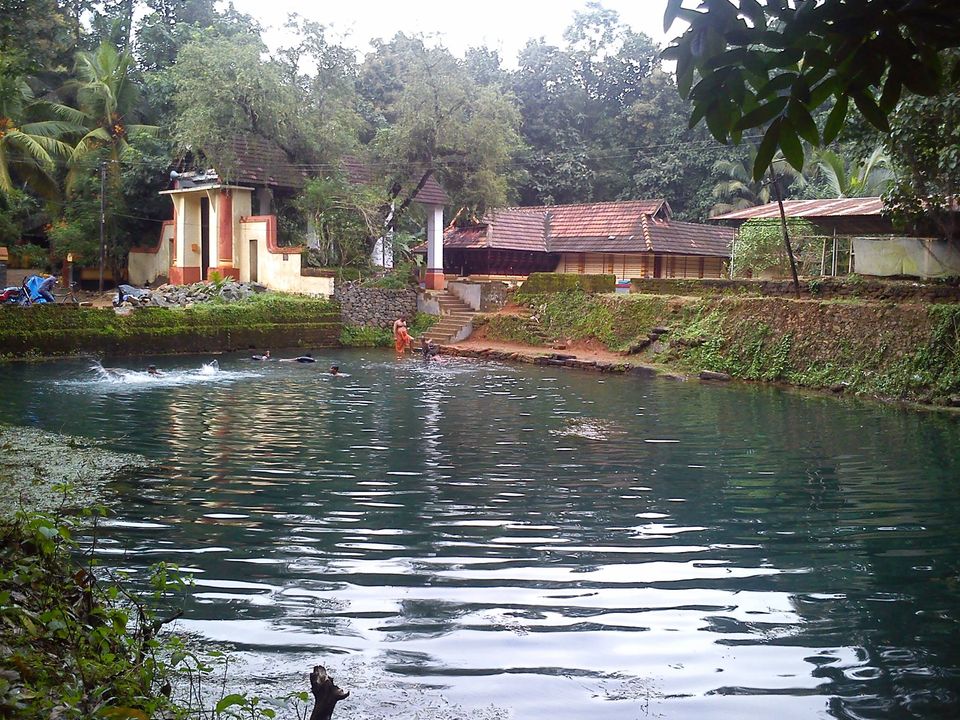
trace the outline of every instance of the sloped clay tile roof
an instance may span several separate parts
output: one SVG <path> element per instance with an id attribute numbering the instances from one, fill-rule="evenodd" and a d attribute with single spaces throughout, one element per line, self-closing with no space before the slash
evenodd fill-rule
<path id="1" fill-rule="evenodd" d="M 379 179 L 384 173 L 378 173 L 376 167 L 367 164 L 354 156 L 343 156 L 340 161 L 350 183 L 355 184 L 367 184 Z M 414 201 L 421 204 L 430 205 L 444 205 L 449 204 L 450 200 L 433 174 L 431 175 L 417 194 Z"/>
<path id="2" fill-rule="evenodd" d="M 283 149 L 270 140 L 256 136 L 236 136 L 232 141 L 232 149 L 237 162 L 231 173 L 230 181 L 234 183 L 295 189 L 301 189 L 304 185 L 308 175 L 294 164 Z"/>
<path id="3" fill-rule="evenodd" d="M 444 249 L 454 248 L 459 249 L 482 249 L 488 247 L 487 240 L 487 226 L 483 225 L 458 228 L 453 228 L 445 230 L 444 235 Z M 426 251 L 426 244 L 420 244 L 413 251 Z"/>
<path id="4" fill-rule="evenodd" d="M 444 247 L 449 248 L 472 249 L 484 248 L 547 252 L 545 233 L 545 223 L 546 207 L 516 207 L 496 210 L 487 216 L 481 224 L 459 228 L 447 229 L 444 234 Z"/>
<path id="5" fill-rule="evenodd" d="M 669 217 L 669 207 L 663 199 L 572 205 L 505 208 L 489 215 L 481 225 L 449 230 L 445 234 L 444 247 L 468 249 L 486 248 L 549 252 L 582 252 L 627 253 L 649 252 L 729 257 L 734 231 L 730 228 L 671 221 Z"/>
<path id="6" fill-rule="evenodd" d="M 550 239 L 571 238 L 605 237 L 614 236 L 619 238 L 639 234 L 641 217 L 657 215 L 663 208 L 669 218 L 669 207 L 664 200 L 660 199 L 552 206 L 546 209 L 550 217 Z"/>

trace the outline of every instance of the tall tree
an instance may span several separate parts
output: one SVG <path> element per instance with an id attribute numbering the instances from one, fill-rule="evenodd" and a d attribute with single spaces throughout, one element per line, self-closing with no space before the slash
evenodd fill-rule
<path id="1" fill-rule="evenodd" d="M 922 232 L 934 233 L 955 242 L 960 242 L 960 222 L 957 211 L 960 194 L 960 53 L 954 53 L 950 60 L 954 81 L 934 97 L 908 97 L 903 100 L 891 120 L 892 129 L 888 141 L 888 150 L 895 170 L 896 180 L 887 200 L 893 211 L 895 220 L 915 227 Z"/>
<path id="2" fill-rule="evenodd" d="M 103 43 L 96 51 L 78 53 L 76 69 L 77 78 L 74 83 L 79 107 L 85 118 L 89 130 L 76 145 L 71 156 L 71 164 L 79 168 L 91 153 L 103 150 L 114 168 L 118 165 L 132 138 L 137 135 L 157 135 L 160 129 L 155 126 L 137 123 L 139 112 L 139 89 L 132 78 L 133 58 L 129 52 L 120 52 L 111 44 Z"/>
<path id="3" fill-rule="evenodd" d="M 218 23 L 220 18 L 216 12 L 214 0 L 143 0 L 149 11 L 139 21 L 137 26 L 136 53 L 140 67 L 147 71 L 162 70 L 171 66 L 176 60 L 178 49 L 189 41 L 192 33 L 201 28 L 210 27 Z"/>
<path id="4" fill-rule="evenodd" d="M 386 204 L 394 212 L 394 222 L 408 209 L 417 193 L 432 175 L 436 175 L 451 196 L 462 217 L 479 217 L 490 207 L 503 205 L 507 198 L 506 169 L 520 146 L 518 130 L 520 118 L 510 95 L 498 89 L 473 85 L 464 65 L 443 48 L 428 48 L 421 39 L 398 34 L 389 42 L 377 41 L 361 67 L 360 82 L 361 100 L 372 135 L 368 148 L 377 168 L 389 177 Z"/>
<path id="5" fill-rule="evenodd" d="M 591 2 L 585 12 L 577 13 L 571 26 L 564 32 L 565 46 L 551 46 L 542 40 L 529 42 L 521 53 L 513 87 L 522 105 L 524 138 L 530 149 L 527 165 L 529 179 L 520 188 L 521 201 L 525 204 L 581 202 L 591 200 L 610 200 L 633 195 L 635 149 L 649 142 L 651 134 L 640 120 L 644 111 L 634 112 L 636 104 L 649 102 L 649 95 L 657 93 L 658 84 L 645 89 L 656 67 L 657 49 L 648 37 L 635 33 L 620 22 L 617 14 Z"/>
<path id="6" fill-rule="evenodd" d="M 251 34 L 228 36 L 213 32 L 199 35 L 180 49 L 176 63 L 168 72 L 174 91 L 175 120 L 173 124 L 173 137 L 178 152 L 202 151 L 210 163 L 225 177 L 229 177 L 237 162 L 233 140 L 237 135 L 253 134 L 270 139 L 286 149 L 298 143 L 300 100 L 294 88 L 284 81 L 282 69 L 276 62 L 262 60 L 267 51 L 259 36 Z"/>

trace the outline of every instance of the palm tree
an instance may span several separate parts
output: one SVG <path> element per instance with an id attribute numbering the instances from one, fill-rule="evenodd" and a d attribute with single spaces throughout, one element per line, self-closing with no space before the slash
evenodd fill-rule
<path id="1" fill-rule="evenodd" d="M 23 77 L 0 72 L 0 191 L 9 194 L 15 187 L 14 177 L 29 185 L 40 195 L 51 196 L 57 191 L 53 174 L 57 158 L 67 158 L 71 152 L 71 146 L 59 138 L 84 130 L 76 121 L 80 119 L 72 109 L 58 104 L 35 99 L 33 92 Z"/>
<path id="2" fill-rule="evenodd" d="M 769 181 L 765 178 L 758 181 L 754 181 L 752 171 L 756 148 L 752 147 L 745 158 L 738 160 L 718 160 L 713 167 L 714 174 L 720 177 L 710 193 L 717 201 L 711 208 L 709 215 L 714 216 L 765 204 L 771 201 L 771 189 Z M 796 183 L 803 185 L 806 181 L 803 174 L 796 172 L 784 159 L 779 152 L 772 162 L 782 180 L 781 188 L 787 188 Z"/>
<path id="3" fill-rule="evenodd" d="M 865 161 L 850 163 L 832 150 L 823 150 L 817 156 L 817 164 L 826 181 L 831 194 L 837 198 L 866 197 L 880 196 L 888 190 L 893 181 L 893 174 L 889 167 L 889 159 L 882 145 L 878 146 Z"/>
<path id="4" fill-rule="evenodd" d="M 160 131 L 157 126 L 135 124 L 130 121 L 135 118 L 139 95 L 138 88 L 129 75 L 134 61 L 128 52 L 119 53 L 113 45 L 103 43 L 96 51 L 78 53 L 76 72 L 79 79 L 73 82 L 77 89 L 77 101 L 88 131 L 73 148 L 70 160 L 75 169 L 91 153 L 106 149 L 111 163 L 111 175 L 116 177 L 118 173 L 118 163 L 129 149 L 129 141 L 140 134 L 155 136 Z M 67 178 L 69 184 L 75 178 Z"/>

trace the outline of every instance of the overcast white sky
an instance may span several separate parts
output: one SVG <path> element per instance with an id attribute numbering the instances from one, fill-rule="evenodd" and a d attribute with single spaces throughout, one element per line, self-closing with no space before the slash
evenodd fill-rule
<path id="1" fill-rule="evenodd" d="M 554 45 L 562 40 L 562 32 L 572 21 L 575 11 L 585 9 L 587 0 L 484 0 L 469 2 L 425 0 L 233 0 L 237 9 L 254 17 L 270 30 L 264 39 L 274 48 L 282 37 L 281 28 L 289 14 L 294 12 L 332 27 L 335 37 L 345 44 L 366 52 L 370 38 L 391 38 L 396 32 L 436 34 L 444 45 L 460 57 L 468 47 L 483 45 L 499 51 L 504 64 L 513 68 L 518 53 L 530 38 L 543 37 Z M 602 0 L 602 6 L 619 12 L 621 20 L 636 31 L 645 33 L 662 46 L 668 38 L 663 31 L 663 16 L 666 0 Z"/>

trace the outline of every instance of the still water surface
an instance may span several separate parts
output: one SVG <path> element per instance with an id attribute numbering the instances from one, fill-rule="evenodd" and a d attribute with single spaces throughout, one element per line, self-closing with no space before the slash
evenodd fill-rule
<path id="1" fill-rule="evenodd" d="M 647 718 L 935 718 L 960 716 L 960 425 L 957 418 L 747 387 L 722 387 L 450 359 L 433 365 L 372 351 L 330 353 L 313 366 L 220 357 L 220 373 L 197 372 L 205 358 L 157 359 L 168 372 L 161 378 L 103 379 L 81 362 L 0 366 L 0 416 L 7 422 L 99 438 L 116 449 L 140 452 L 158 462 L 144 477 L 115 484 L 116 510 L 99 544 L 105 563 L 143 575 L 143 568 L 159 559 L 181 564 L 195 577 L 178 630 L 231 647 L 243 665 L 236 672 L 269 694 L 304 688 L 303 671 L 321 662 L 353 696 L 338 707 L 335 718 L 508 718 L 563 720 Z M 333 360 L 350 376 L 333 378 L 322 372 Z"/>

